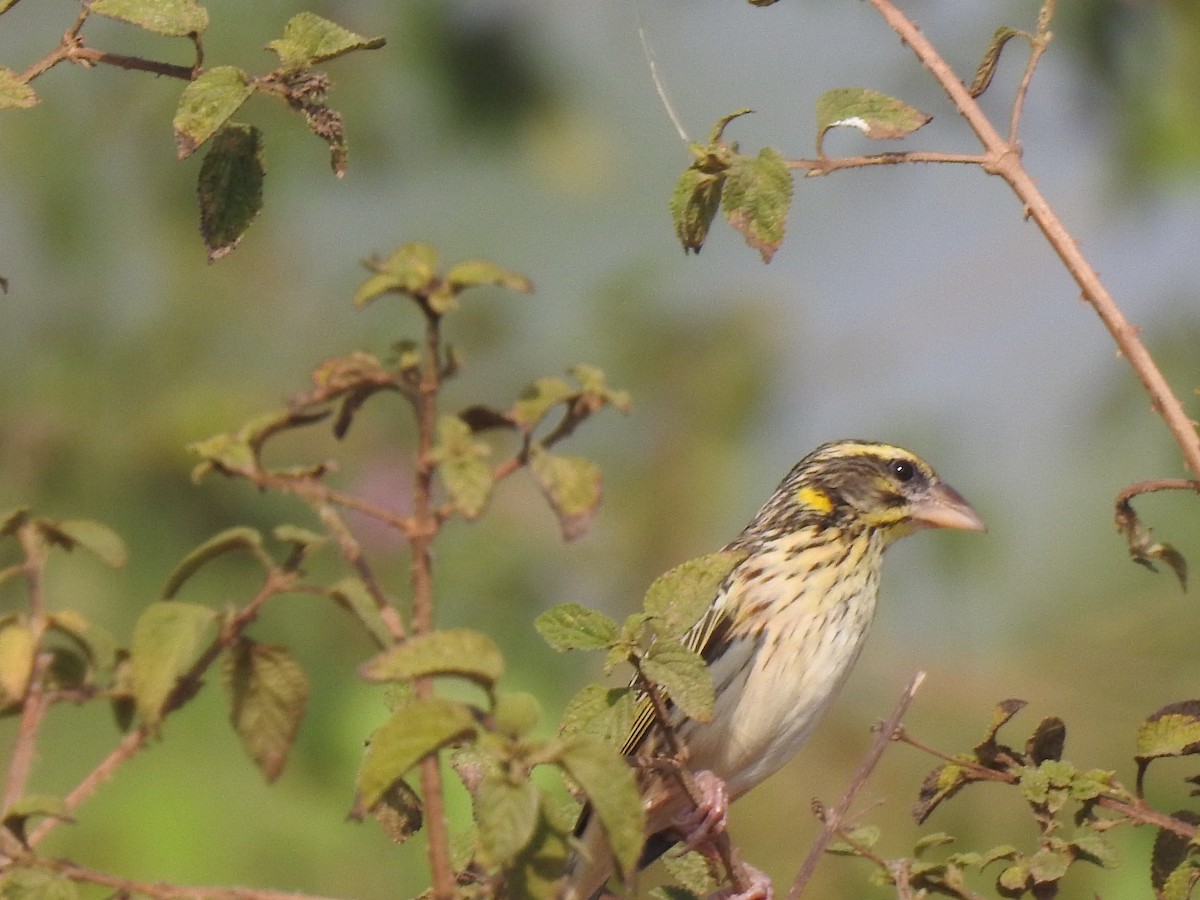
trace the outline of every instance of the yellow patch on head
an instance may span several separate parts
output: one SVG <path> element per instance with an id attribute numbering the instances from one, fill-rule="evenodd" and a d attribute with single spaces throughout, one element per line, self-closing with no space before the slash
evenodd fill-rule
<path id="1" fill-rule="evenodd" d="M 833 500 L 823 491 L 810 485 L 805 485 L 798 489 L 796 496 L 797 502 L 806 507 L 812 509 L 821 514 L 827 514 L 833 511 Z"/>

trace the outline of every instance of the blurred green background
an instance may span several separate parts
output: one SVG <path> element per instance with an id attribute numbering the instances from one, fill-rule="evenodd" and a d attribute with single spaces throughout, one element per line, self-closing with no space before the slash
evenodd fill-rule
<path id="1" fill-rule="evenodd" d="M 932 166 L 845 173 L 798 183 L 786 244 L 768 267 L 721 223 L 698 258 L 682 255 L 665 209 L 672 184 L 689 157 L 656 96 L 639 30 L 688 133 L 701 138 L 716 118 L 746 105 L 758 110 L 726 133 L 750 151 L 771 143 L 791 157 L 811 154 L 815 99 L 831 86 L 864 85 L 899 96 L 936 116 L 911 147 L 972 150 L 972 138 L 910 55 L 865 4 L 791 1 L 761 11 L 735 2 L 440 1 L 211 4 L 205 61 L 266 71 L 274 58 L 261 49 L 296 11 L 308 8 L 389 45 L 330 64 L 352 154 L 344 182 L 329 175 L 326 148 L 281 108 L 256 97 L 239 116 L 266 131 L 266 209 L 232 257 L 207 266 L 195 225 L 196 159 L 175 163 L 170 124 L 180 84 L 112 69 L 56 69 L 35 83 L 42 104 L 0 116 L 0 276 L 0 509 L 24 503 L 49 516 L 100 518 L 126 535 L 133 561 L 115 575 L 83 558 L 59 558 L 51 573 L 51 601 L 105 623 L 122 641 L 179 556 L 230 524 L 312 523 L 302 507 L 215 478 L 193 487 L 186 443 L 229 429 L 300 390 L 320 359 L 360 347 L 380 354 L 419 323 L 394 303 L 351 309 L 362 258 L 408 240 L 434 240 L 449 260 L 481 255 L 531 276 L 533 297 L 478 291 L 450 327 L 465 364 L 447 401 L 504 405 L 531 379 L 588 360 L 633 394 L 633 413 L 590 422 L 569 447 L 602 463 L 607 497 L 590 535 L 565 547 L 537 493 L 520 477 L 505 485 L 481 524 L 449 527 L 437 553 L 440 622 L 478 626 L 498 637 L 510 660 L 509 687 L 536 691 L 553 720 L 595 661 L 552 654 L 533 633 L 531 619 L 550 604 L 573 600 L 625 615 L 656 573 L 722 544 L 742 527 L 793 461 L 825 439 L 863 436 L 903 443 L 927 457 L 989 520 L 989 535 L 924 534 L 891 552 L 875 633 L 841 701 L 795 763 L 733 809 L 734 838 L 785 890 L 817 829 L 809 798 L 834 802 L 905 683 L 918 668 L 930 674 L 906 721 L 913 734 L 948 751 L 966 750 L 981 737 L 995 701 L 1016 696 L 1032 702 L 1006 734 L 1018 744 L 1045 714 L 1067 719 L 1069 759 L 1131 778 L 1135 726 L 1160 705 L 1200 694 L 1199 610 L 1173 579 L 1132 566 L 1111 523 L 1113 495 L 1129 481 L 1183 475 L 1179 455 L 1094 315 L 1001 183 L 969 168 Z M 413 895 L 427 882 L 420 842 L 396 849 L 372 826 L 345 823 L 363 740 L 386 713 L 380 695 L 352 675 L 371 648 L 340 612 L 301 597 L 274 604 L 252 634 L 291 647 L 315 682 L 309 715 L 283 778 L 267 788 L 235 743 L 216 686 L 166 724 L 164 740 L 126 766 L 46 849 L 135 879 L 254 885 L 366 900 Z M 1191 1 L 1064 3 L 1055 43 L 1034 80 L 1022 135 L 1027 163 L 1193 410 L 1200 328 L 1195 289 L 1200 216 L 1197 70 L 1200 19 Z M 410 431 L 404 408 L 384 400 L 371 407 L 343 446 L 298 444 L 299 461 L 339 454 L 347 488 L 403 503 Z M 105 710 L 56 708 L 48 721 L 31 790 L 63 794 L 118 737 Z M 935 1 L 916 10 L 920 25 L 966 77 L 998 24 L 1032 27 L 1036 4 Z M 859 806 L 884 828 L 883 854 L 908 853 L 917 834 L 907 812 L 932 761 L 900 746 L 887 752 Z M 936 813 L 926 829 L 960 834 L 964 848 L 1035 842 L 1015 796 L 978 787 Z M 73 18 L 71 5 L 21 2 L 0 18 L 0 64 L 19 71 L 50 50 Z M 1145 896 L 1150 833 L 1119 836 L 1120 873 L 1070 875 L 1066 898 Z M 1137 507 L 1161 536 L 1195 559 L 1200 540 L 1193 496 L 1148 497 Z M 187 63 L 189 47 L 96 18 L 84 30 L 89 45 Z M 254 573 L 229 559 L 188 585 L 183 599 L 223 606 L 249 597 Z M 809 896 L 872 897 L 863 863 L 827 859 Z M 366 546 L 395 593 L 406 591 L 403 546 L 366 528 Z M 983 104 L 1002 120 L 1022 62 L 1015 42 Z M 1151 770 L 1151 798 L 1169 808 L 1183 800 L 1187 763 Z M 850 132 L 826 140 L 830 154 L 882 150 Z M 22 602 L 11 583 L 0 594 L 0 614 Z"/>

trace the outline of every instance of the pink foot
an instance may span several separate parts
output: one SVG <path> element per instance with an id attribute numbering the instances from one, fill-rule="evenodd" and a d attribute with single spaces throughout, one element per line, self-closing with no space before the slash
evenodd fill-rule
<path id="1" fill-rule="evenodd" d="M 683 843 L 687 850 L 696 850 L 726 830 L 729 801 L 724 781 L 709 770 L 700 770 L 693 775 L 694 783 L 701 797 L 692 809 L 678 817 L 674 824 L 683 836 Z"/>
<path id="2" fill-rule="evenodd" d="M 743 875 L 749 879 L 750 885 L 744 890 L 739 892 L 732 888 L 726 888 L 714 894 L 712 900 L 773 900 L 773 886 L 768 876 L 763 872 L 747 864 L 743 863 L 741 867 Z"/>

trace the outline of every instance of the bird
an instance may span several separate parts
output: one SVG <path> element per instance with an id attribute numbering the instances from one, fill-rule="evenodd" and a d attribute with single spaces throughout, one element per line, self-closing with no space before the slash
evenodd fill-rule
<path id="1" fill-rule="evenodd" d="M 878 441 L 842 440 L 823 444 L 796 463 L 744 530 L 723 548 L 742 557 L 723 579 L 708 609 L 684 637 L 684 644 L 701 655 L 712 678 L 716 701 L 709 722 L 691 720 L 666 700 L 676 738 L 686 749 L 686 765 L 706 799 L 699 805 L 672 782 L 643 768 L 639 777 L 647 819 L 647 838 L 638 868 L 643 868 L 679 841 L 691 849 L 711 849 L 711 836 L 725 827 L 725 807 L 781 768 L 799 750 L 837 695 L 859 655 L 874 617 L 883 551 L 901 537 L 929 527 L 986 532 L 984 521 L 960 493 L 941 480 L 930 465 L 909 450 Z M 585 805 L 576 829 L 576 850 L 567 866 L 561 900 L 594 900 L 602 895 L 615 866 L 600 822 Z M 665 737 L 646 698 L 620 751 L 631 760 L 670 755 Z M 749 867 L 754 883 L 740 894 L 730 888 L 723 896 L 745 900 L 772 896 L 767 876 Z"/>

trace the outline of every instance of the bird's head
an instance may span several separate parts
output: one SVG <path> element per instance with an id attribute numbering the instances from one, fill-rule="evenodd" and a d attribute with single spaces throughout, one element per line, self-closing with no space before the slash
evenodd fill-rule
<path id="1" fill-rule="evenodd" d="M 876 442 L 849 440 L 828 443 L 816 449 L 794 467 L 781 486 L 781 493 L 801 524 L 829 525 L 854 530 L 878 530 L 888 543 L 914 531 L 930 527 L 985 531 L 984 521 L 958 492 L 941 480 L 927 463 L 902 447 Z"/>

